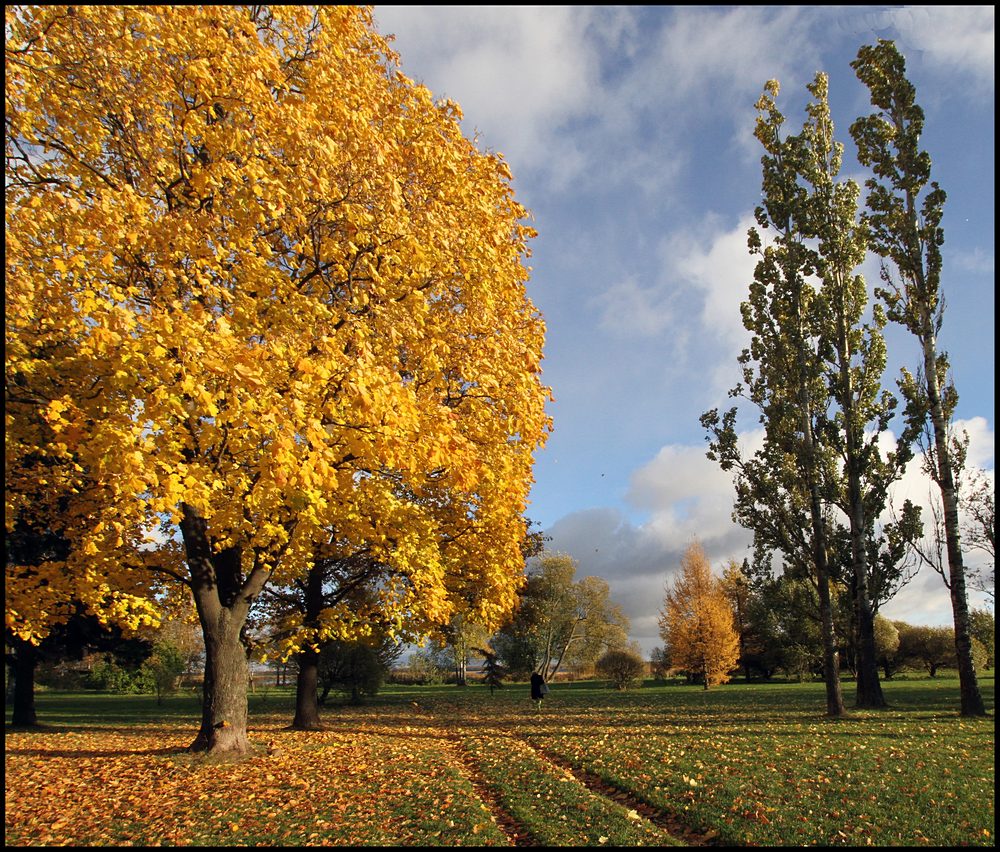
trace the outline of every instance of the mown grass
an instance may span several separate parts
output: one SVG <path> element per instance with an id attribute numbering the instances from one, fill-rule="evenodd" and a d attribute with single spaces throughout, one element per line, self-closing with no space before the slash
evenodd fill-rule
<path id="1" fill-rule="evenodd" d="M 507 811 L 521 823 L 532 837 L 543 846 L 593 845 L 628 846 L 657 846 L 678 845 L 677 840 L 640 816 L 637 811 L 591 791 L 577 782 L 572 774 L 540 756 L 527 744 L 512 737 L 504 739 L 493 736 L 466 740 L 466 745 L 488 783 L 497 790 Z"/>
<path id="2" fill-rule="evenodd" d="M 822 684 L 731 684 L 708 691 L 685 685 L 652 685 L 622 694 L 594 682 L 554 685 L 539 714 L 529 700 L 527 685 L 509 684 L 492 696 L 484 686 L 388 687 L 366 706 L 335 705 L 324 709 L 325 732 L 289 732 L 293 698 L 288 690 L 259 690 L 250 697 L 252 757 L 237 763 L 215 764 L 185 753 L 199 720 L 197 695 L 171 696 L 160 706 L 152 696 L 40 693 L 36 702 L 45 730 L 6 732 L 6 844 L 11 845 L 510 845 L 513 836 L 503 816 L 539 845 L 668 845 L 677 840 L 622 802 L 589 790 L 558 765 L 564 762 L 599 777 L 631 799 L 677 815 L 692 829 L 733 845 L 994 845 L 995 720 L 959 718 L 957 678 L 944 677 L 883 683 L 891 708 L 881 711 L 852 711 L 848 720 L 826 720 Z M 979 683 L 992 714 L 995 684 L 990 672 Z"/>

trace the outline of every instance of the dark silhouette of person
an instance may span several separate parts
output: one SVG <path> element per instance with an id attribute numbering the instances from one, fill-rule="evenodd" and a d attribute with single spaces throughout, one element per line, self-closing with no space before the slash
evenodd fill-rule
<path id="1" fill-rule="evenodd" d="M 536 708 L 540 710 L 545 691 L 543 688 L 546 684 L 541 674 L 537 672 L 533 672 L 530 679 L 531 697 L 536 703 Z"/>

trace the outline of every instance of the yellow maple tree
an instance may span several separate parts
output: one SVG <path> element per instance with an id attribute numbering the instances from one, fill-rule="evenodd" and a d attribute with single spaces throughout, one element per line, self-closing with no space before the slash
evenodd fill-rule
<path id="1" fill-rule="evenodd" d="M 681 669 L 701 679 L 706 690 L 712 685 L 726 683 L 739 658 L 739 636 L 734 627 L 733 613 L 720 580 L 713 575 L 706 554 L 698 542 L 691 543 L 681 560 L 681 572 L 667 589 L 659 621 L 661 637 L 666 644 L 672 667 Z"/>
<path id="2" fill-rule="evenodd" d="M 549 428 L 539 371 L 545 326 L 526 293 L 528 244 L 533 234 L 502 155 L 481 152 L 460 130 L 461 110 L 406 78 L 366 7 L 34 6 L 6 8 L 6 221 L 7 525 L 72 494 L 69 511 L 47 515 L 71 540 L 71 555 L 50 576 L 97 612 L 115 600 L 119 619 L 156 618 L 149 576 L 172 582 L 193 593 L 207 648 L 204 712 L 195 748 L 246 751 L 245 653 L 239 638 L 249 607 L 265 585 L 300 578 L 332 536 L 393 563 L 397 580 L 377 590 L 387 616 L 445 624 L 457 605 L 454 589 L 476 582 L 478 616 L 491 623 L 510 611 L 522 575 L 523 519 L 534 454 Z M 22 594 L 7 612 L 7 623 L 26 637 L 42 632 L 49 614 Z M 49 462 L 44 483 L 28 460 L 42 454 Z"/>

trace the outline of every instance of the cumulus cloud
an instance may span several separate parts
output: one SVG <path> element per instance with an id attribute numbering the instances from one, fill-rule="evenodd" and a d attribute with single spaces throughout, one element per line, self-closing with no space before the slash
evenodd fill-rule
<path id="1" fill-rule="evenodd" d="M 442 14 L 429 14 L 425 6 L 378 6 L 375 13 L 381 31 L 396 35 L 395 49 L 401 53 L 404 73 L 408 68 L 420 69 L 417 79 L 429 86 L 436 97 L 448 97 L 458 102 L 464 111 L 467 132 L 479 131 L 485 147 L 502 152 L 519 169 L 554 168 L 574 173 L 583 163 L 571 136 L 559 133 L 569 121 L 584 119 L 601 108 L 596 77 L 599 67 L 595 42 L 585 36 L 593 12 L 564 6 L 451 6 Z M 556 182 L 565 178 L 553 173 Z"/>
<path id="2" fill-rule="evenodd" d="M 995 10 L 993 6 L 908 6 L 891 12 L 891 23 L 899 33 L 900 48 L 905 51 L 910 48 L 923 52 L 926 61 L 946 68 L 962 71 L 972 76 L 977 83 L 992 90 L 994 86 L 995 46 Z"/>
<path id="3" fill-rule="evenodd" d="M 658 276 L 644 284 L 634 277 L 625 278 L 592 298 L 591 303 L 598 311 L 600 328 L 616 338 L 661 338 L 661 345 L 668 345 L 675 371 L 689 382 L 689 371 L 694 361 L 700 378 L 694 400 L 723 399 L 739 377 L 736 359 L 743 348 L 749 344 L 749 335 L 743 326 L 739 306 L 746 297 L 756 261 L 747 251 L 747 231 L 754 223 L 749 214 L 728 229 L 713 215 L 700 227 L 677 230 L 662 237 L 656 250 Z"/>
<path id="4" fill-rule="evenodd" d="M 730 99 L 732 103 L 742 102 L 746 95 L 758 92 L 765 81 L 781 74 L 791 63 L 814 49 L 809 39 L 808 14 L 795 7 L 746 7 L 725 8 L 677 7 L 674 20 L 660 31 L 658 49 L 653 58 L 663 73 L 664 88 L 676 97 L 687 99 L 692 92 Z"/>
<path id="5" fill-rule="evenodd" d="M 746 556 L 751 535 L 731 522 L 732 484 L 729 476 L 705 456 L 705 447 L 666 446 L 654 458 L 633 473 L 626 502 L 646 518 L 638 523 L 628 519 L 621 510 L 604 507 L 569 513 L 548 530 L 550 548 L 571 554 L 578 562 L 578 576 L 599 575 L 609 582 L 614 600 L 621 604 L 632 622 L 631 634 L 647 651 L 660 643 L 655 618 L 662 603 L 665 585 L 679 569 L 683 552 L 697 538 L 714 564 L 721 565 L 728 559 Z M 759 438 L 750 434 L 746 442 L 752 446 Z"/>
<path id="6" fill-rule="evenodd" d="M 503 152 L 517 175 L 530 174 L 554 191 L 612 181 L 648 195 L 666 194 L 685 164 L 685 138 L 708 116 L 728 122 L 728 132 L 747 140 L 745 117 L 763 83 L 814 52 L 809 39 L 810 12 L 795 8 L 740 7 L 727 9 L 661 8 L 654 13 L 644 7 L 560 6 L 453 6 L 436 15 L 426 7 L 378 6 L 374 12 L 381 32 L 394 35 L 404 65 L 438 97 L 450 97 L 462 105 L 467 131 L 480 130 L 483 146 Z M 635 146 L 635 138 L 649 138 L 649 146 Z"/>
<path id="7" fill-rule="evenodd" d="M 877 38 L 892 39 L 906 57 L 909 70 L 924 64 L 936 70 L 964 75 L 973 85 L 969 95 L 975 97 L 994 90 L 995 40 L 995 8 L 988 5 L 976 6 L 970 5 L 934 6 L 860 7 L 855 8 L 833 7 L 827 13 L 830 32 L 856 40 L 858 44 L 874 44 Z"/>

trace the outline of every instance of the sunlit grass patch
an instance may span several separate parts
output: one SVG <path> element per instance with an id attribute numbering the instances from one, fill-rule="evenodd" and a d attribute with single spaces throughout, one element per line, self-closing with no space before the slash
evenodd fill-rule
<path id="1" fill-rule="evenodd" d="M 767 702 L 768 690 L 758 690 L 761 702 L 742 701 L 749 697 L 737 686 L 716 694 L 717 713 L 704 715 L 695 703 L 656 707 L 655 689 L 601 720 L 588 710 L 586 727 L 575 723 L 573 708 L 565 708 L 565 733 L 556 725 L 527 735 L 544 747 L 655 806 L 681 812 L 694 828 L 713 829 L 729 842 L 768 845 L 994 845 L 994 723 L 992 719 L 962 720 L 954 711 L 954 682 L 950 696 L 951 711 L 945 714 L 936 700 L 941 684 L 925 687 L 888 685 L 887 692 L 900 705 L 897 710 L 853 712 L 850 719 L 837 721 L 782 711 L 783 701 Z M 776 700 L 797 690 L 773 688 L 769 693 Z M 659 693 L 666 703 L 668 690 Z"/>
<path id="2" fill-rule="evenodd" d="M 824 718 L 823 684 L 730 684 L 706 692 L 697 687 L 652 685 L 622 694 L 595 683 L 555 684 L 540 713 L 529 700 L 527 685 L 511 684 L 491 695 L 483 686 L 390 688 L 366 705 L 330 704 L 322 710 L 326 732 L 292 732 L 293 694 L 288 690 L 259 691 L 250 697 L 250 757 L 234 763 L 213 763 L 185 751 L 197 732 L 199 712 L 193 696 L 175 696 L 159 706 L 152 696 L 39 694 L 40 731 L 6 732 L 6 841 L 8 845 L 510 845 L 490 809 L 500 808 L 546 845 L 661 845 L 671 842 L 661 828 L 629 814 L 637 800 L 681 817 L 688 828 L 733 845 L 994 845 L 995 721 L 958 716 L 958 679 L 943 677 L 884 683 L 890 710 L 853 712 L 844 721 Z M 559 767 L 559 760 L 588 770 L 624 795 L 598 796 Z M 980 678 L 987 707 L 993 707 L 993 677 Z"/>
<path id="3" fill-rule="evenodd" d="M 539 844 L 553 846 L 659 846 L 677 844 L 673 837 L 646 820 L 636 812 L 589 790 L 567 772 L 541 757 L 529 746 L 512 738 L 470 738 L 464 740 L 465 747 L 474 755 L 483 776 L 497 791 L 506 808 L 530 833 Z"/>

